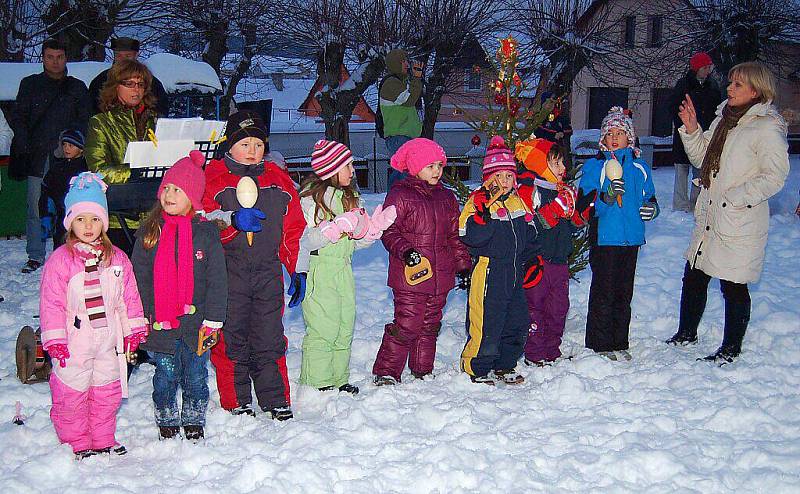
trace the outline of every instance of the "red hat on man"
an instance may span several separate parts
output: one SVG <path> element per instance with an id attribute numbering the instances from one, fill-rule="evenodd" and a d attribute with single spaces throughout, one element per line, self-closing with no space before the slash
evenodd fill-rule
<path id="1" fill-rule="evenodd" d="M 706 52 L 698 52 L 693 55 L 690 60 L 690 66 L 692 70 L 696 73 L 702 68 L 709 65 L 714 64 L 711 58 Z"/>

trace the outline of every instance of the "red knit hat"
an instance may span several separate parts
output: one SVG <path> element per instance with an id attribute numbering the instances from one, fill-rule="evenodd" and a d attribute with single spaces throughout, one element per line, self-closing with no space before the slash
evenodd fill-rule
<path id="1" fill-rule="evenodd" d="M 320 179 L 325 180 L 334 176 L 343 168 L 352 162 L 353 160 L 351 151 L 345 145 L 334 141 L 320 140 L 315 143 L 311 158 L 311 164 L 313 171 L 317 174 Z"/>
<path id="2" fill-rule="evenodd" d="M 197 150 L 192 150 L 188 157 L 181 158 L 170 168 L 165 172 L 157 193 L 159 199 L 167 184 L 172 184 L 184 191 L 184 192 L 190 200 L 194 211 L 203 210 L 202 202 L 205 186 L 205 175 L 202 167 L 205 163 L 205 155 L 201 152 Z"/>
<path id="3" fill-rule="evenodd" d="M 413 176 L 417 176 L 422 169 L 437 161 L 441 162 L 443 167 L 446 166 L 447 161 L 446 154 L 439 144 L 427 138 L 415 138 L 402 144 L 395 154 L 390 158 L 390 163 L 393 168 L 402 172 L 406 172 Z"/>
<path id="4" fill-rule="evenodd" d="M 702 68 L 709 65 L 714 64 L 711 58 L 706 52 L 698 52 L 691 57 L 690 62 L 690 67 L 692 71 L 696 73 Z"/>
<path id="5" fill-rule="evenodd" d="M 507 147 L 502 136 L 496 135 L 491 138 L 484 160 L 483 169 L 483 181 L 485 182 L 491 175 L 500 171 L 511 171 L 516 177 L 517 167 L 513 154 Z"/>

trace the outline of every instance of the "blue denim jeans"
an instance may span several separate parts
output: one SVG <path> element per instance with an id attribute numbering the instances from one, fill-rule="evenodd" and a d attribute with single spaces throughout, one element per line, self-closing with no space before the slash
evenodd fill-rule
<path id="1" fill-rule="evenodd" d="M 29 176 L 27 179 L 27 193 L 26 244 L 26 252 L 29 259 L 45 262 L 45 244 L 42 238 L 42 229 L 39 211 L 39 202 L 43 178 Z"/>
<path id="2" fill-rule="evenodd" d="M 153 380 L 153 399 L 155 406 L 155 418 L 158 426 L 205 425 L 205 418 L 209 397 L 209 389 L 207 383 L 208 372 L 206 364 L 208 360 L 209 351 L 199 356 L 183 342 L 179 338 L 176 342 L 175 355 L 157 352 L 152 353 L 156 368 Z M 182 390 L 182 407 L 179 415 L 177 401 L 177 391 L 179 384 Z"/>

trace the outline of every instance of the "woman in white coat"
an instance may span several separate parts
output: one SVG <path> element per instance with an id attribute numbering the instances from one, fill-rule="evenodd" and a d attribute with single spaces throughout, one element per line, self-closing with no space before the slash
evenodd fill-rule
<path id="1" fill-rule="evenodd" d="M 789 172 L 787 126 L 772 103 L 775 96 L 774 78 L 768 68 L 757 62 L 745 62 L 734 67 L 729 71 L 728 99 L 717 108 L 717 116 L 706 132 L 699 128 L 692 100 L 688 95 L 681 106 L 679 115 L 684 125 L 679 130 L 687 154 L 694 167 L 700 168 L 701 190 L 695 212 L 695 226 L 689 246 L 685 253 L 686 263 L 681 297 L 679 330 L 666 342 L 675 345 L 686 345 L 697 342 L 697 330 L 706 305 L 708 283 L 712 277 L 719 279 L 725 304 L 724 338 L 718 350 L 704 359 L 721 365 L 730 362 L 739 355 L 743 338 L 750 318 L 751 301 L 747 284 L 758 281 L 763 267 L 769 222 L 768 198 L 780 191 Z"/>

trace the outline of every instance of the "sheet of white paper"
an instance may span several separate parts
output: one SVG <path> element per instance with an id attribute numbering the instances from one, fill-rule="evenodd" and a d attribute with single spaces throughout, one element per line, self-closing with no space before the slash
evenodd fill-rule
<path id="1" fill-rule="evenodd" d="M 193 140 L 183 139 L 185 140 L 158 140 L 158 144 L 156 147 L 152 141 L 144 141 L 130 142 L 127 147 L 124 159 L 124 163 L 129 163 L 131 168 L 160 167 L 171 167 L 175 162 L 184 157 L 188 156 L 190 151 L 198 148 Z"/>
<path id="2" fill-rule="evenodd" d="M 155 133 L 157 141 L 168 140 L 183 140 L 190 139 L 194 141 L 208 141 L 213 134 L 215 139 L 219 139 L 224 133 L 226 121 L 205 120 L 199 118 L 188 118 L 172 119 L 162 118 L 157 120 Z"/>

